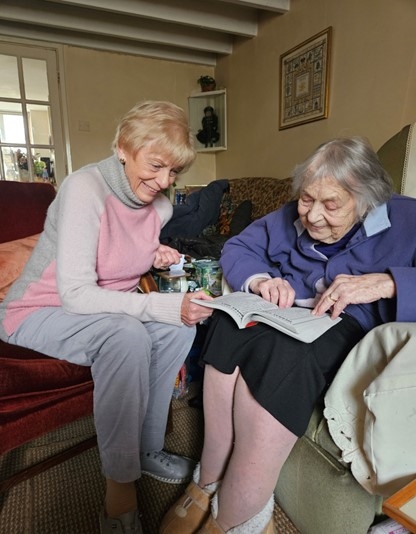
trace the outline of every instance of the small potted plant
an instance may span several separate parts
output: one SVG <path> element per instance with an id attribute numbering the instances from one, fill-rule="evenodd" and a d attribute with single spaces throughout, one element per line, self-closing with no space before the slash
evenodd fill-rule
<path id="1" fill-rule="evenodd" d="M 41 177 L 42 177 L 43 170 L 46 166 L 45 162 L 44 162 L 40 160 L 36 160 L 32 163 L 34 163 L 34 168 L 36 176 Z"/>
<path id="2" fill-rule="evenodd" d="M 216 82 L 214 78 L 208 75 L 201 75 L 197 80 L 201 87 L 201 91 L 204 92 L 208 91 L 212 91 L 216 89 Z"/>

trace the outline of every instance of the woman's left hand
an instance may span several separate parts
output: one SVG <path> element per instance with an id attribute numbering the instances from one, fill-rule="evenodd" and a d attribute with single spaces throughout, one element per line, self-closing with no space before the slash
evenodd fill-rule
<path id="1" fill-rule="evenodd" d="M 331 318 L 336 319 L 349 304 L 371 303 L 384 298 L 391 298 L 395 296 L 396 292 L 395 284 L 393 279 L 389 274 L 379 273 L 372 273 L 363 275 L 337 275 L 333 282 L 323 294 L 312 312 L 315 315 L 323 315 L 326 311 L 331 310 Z"/>
<path id="2" fill-rule="evenodd" d="M 177 250 L 165 245 L 160 244 L 156 252 L 155 257 L 153 264 L 153 267 L 157 269 L 166 269 L 173 264 L 178 264 L 181 258 L 181 254 Z"/>
<path id="3" fill-rule="evenodd" d="M 204 290 L 200 290 L 193 293 L 186 293 L 182 302 L 181 311 L 181 319 L 184 324 L 188 326 L 191 326 L 204 321 L 206 319 L 212 315 L 213 309 L 198 305 L 198 304 L 191 302 L 191 299 L 210 300 L 214 300 L 212 296 L 207 295 Z"/>

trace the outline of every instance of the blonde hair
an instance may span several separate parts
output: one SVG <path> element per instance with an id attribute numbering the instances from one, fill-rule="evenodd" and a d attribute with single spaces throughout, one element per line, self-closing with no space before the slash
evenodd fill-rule
<path id="1" fill-rule="evenodd" d="M 159 101 L 145 101 L 135 105 L 131 110 L 127 112 L 118 125 L 113 143 L 113 149 L 116 154 L 119 146 L 134 157 L 143 146 L 152 144 L 174 161 L 177 166 L 184 170 L 188 169 L 193 162 L 196 156 L 193 137 L 184 111 L 179 107 L 169 102 Z"/>

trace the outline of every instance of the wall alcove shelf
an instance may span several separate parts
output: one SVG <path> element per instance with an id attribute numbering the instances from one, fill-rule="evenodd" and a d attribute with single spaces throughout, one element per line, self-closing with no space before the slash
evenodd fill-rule
<path id="1" fill-rule="evenodd" d="M 196 137 L 196 147 L 198 152 L 215 152 L 222 151 L 227 149 L 227 129 L 226 106 L 226 89 L 220 89 L 222 90 L 208 91 L 196 93 L 188 97 L 189 113 L 189 118 L 190 126 Z M 211 112 L 208 108 L 212 108 L 215 116 L 213 117 Z"/>

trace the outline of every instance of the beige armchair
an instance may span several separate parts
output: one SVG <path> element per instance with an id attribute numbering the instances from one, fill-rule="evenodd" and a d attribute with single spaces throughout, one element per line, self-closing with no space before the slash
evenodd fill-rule
<path id="1" fill-rule="evenodd" d="M 350 354 L 336 376 L 325 398 L 326 408 L 325 413 L 323 400 L 316 407 L 305 435 L 299 440 L 284 466 L 275 491 L 276 499 L 302 534 L 365 534 L 372 523 L 379 518 L 383 497 L 402 486 L 416 473 L 416 458 L 410 452 L 416 439 L 416 428 L 411 416 L 416 406 L 416 365 L 414 354 L 416 343 L 416 324 L 397 323 L 382 326 L 367 335 Z M 416 197 L 416 125 L 406 126 L 379 149 L 378 153 L 381 161 L 393 178 L 396 192 Z M 397 374 L 406 381 L 406 392 L 390 384 L 390 410 L 384 402 L 370 410 L 368 398 L 387 384 L 382 376 L 389 369 L 388 379 L 397 380 Z M 395 366 L 390 365 L 394 356 Z M 390 422 L 387 429 L 386 416 Z M 404 425 L 407 433 L 404 437 Z"/>

